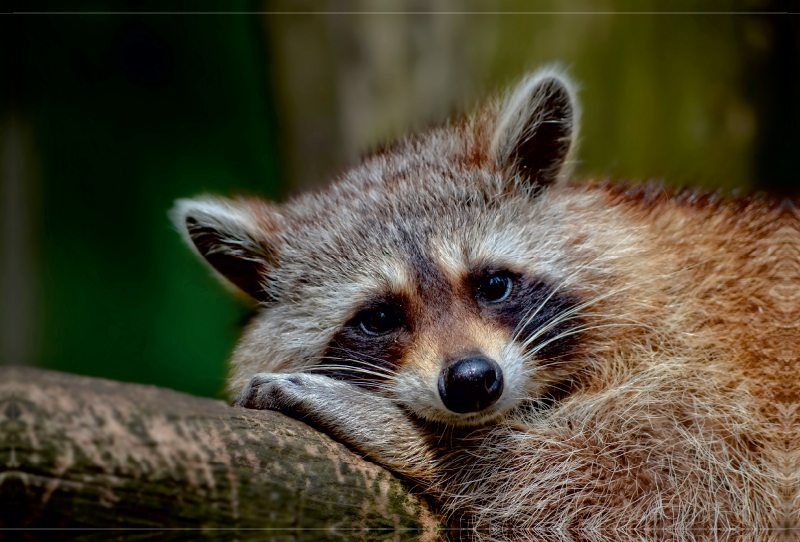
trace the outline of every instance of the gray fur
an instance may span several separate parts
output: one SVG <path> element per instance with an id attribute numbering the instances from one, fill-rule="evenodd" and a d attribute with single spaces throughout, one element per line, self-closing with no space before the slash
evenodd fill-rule
<path id="1" fill-rule="evenodd" d="M 528 540 L 525 528 L 598 540 L 610 528 L 617 539 L 638 539 L 638 531 L 670 530 L 676 540 L 699 529 L 765 528 L 780 524 L 778 475 L 770 462 L 753 457 L 750 441 L 767 442 L 759 411 L 723 335 L 705 318 L 706 306 L 686 301 L 741 307 L 715 279 L 726 280 L 740 255 L 717 240 L 713 250 L 682 244 L 706 218 L 737 225 L 725 210 L 685 210 L 668 202 L 657 208 L 645 198 L 629 203 L 617 189 L 567 183 L 579 117 L 573 84 L 550 68 L 523 81 L 506 99 L 492 102 L 470 116 L 424 134 L 408 138 L 345 173 L 323 192 L 304 194 L 279 207 L 251 200 L 200 199 L 179 202 L 173 215 L 180 230 L 191 216 L 218 229 L 219 249 L 264 263 L 260 280 L 268 300 L 246 330 L 231 360 L 230 392 L 239 406 L 279 410 L 298 415 L 413 481 L 471 534 L 487 540 Z M 478 314 L 463 302 L 463 278 L 476 267 L 489 264 L 533 276 L 581 302 L 558 317 L 564 322 L 579 315 L 585 319 L 577 352 L 566 359 L 542 359 L 525 343 Z M 408 295 L 418 316 L 417 340 L 397 368 L 370 367 L 385 377 L 370 389 L 317 374 L 332 341 L 366 301 L 383 294 Z M 483 412 L 459 415 L 445 409 L 436 388 L 445 348 L 458 349 L 460 341 L 493 357 L 506 375 L 506 388 L 497 403 Z M 532 137 L 548 133 L 560 134 L 540 161 L 534 146 L 518 152 Z M 564 381 L 573 386 L 551 400 L 552 386 Z M 718 266 L 699 280 L 695 274 L 698 266 Z M 529 307 L 531 315 L 552 300 L 548 297 Z M 555 123 L 555 131 L 542 128 L 542 122 Z M 685 229 L 664 230 L 673 222 Z"/>

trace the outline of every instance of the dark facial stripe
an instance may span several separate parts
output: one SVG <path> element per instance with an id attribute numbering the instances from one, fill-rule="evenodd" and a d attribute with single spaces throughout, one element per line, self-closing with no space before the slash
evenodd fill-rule
<path id="1" fill-rule="evenodd" d="M 397 367 L 397 362 L 400 358 L 404 349 L 399 343 L 392 340 L 388 341 L 365 340 L 353 333 L 348 329 L 343 329 L 334 336 L 325 353 L 321 362 L 323 367 L 315 373 L 355 383 L 367 385 L 386 380 L 391 372 L 395 371 Z M 336 368 L 325 368 L 326 365 L 332 365 Z"/>
<path id="2" fill-rule="evenodd" d="M 452 288 L 443 270 L 434 264 L 434 260 L 424 253 L 422 239 L 415 239 L 409 232 L 401 231 L 402 246 L 411 263 L 410 268 L 414 273 L 414 281 L 418 297 L 430 308 L 444 309 L 451 304 L 453 295 Z"/>
<path id="3" fill-rule="evenodd" d="M 355 316 L 336 333 L 325 351 L 321 364 L 338 366 L 334 369 L 320 369 L 317 373 L 336 378 L 366 385 L 384 380 L 388 374 L 396 370 L 399 361 L 411 342 L 411 323 L 408 317 L 408 301 L 399 296 L 384 296 L 362 306 Z M 361 328 L 360 315 L 380 304 L 384 304 L 395 308 L 401 320 L 401 328 L 383 335 L 369 335 Z"/>
<path id="4" fill-rule="evenodd" d="M 578 335 L 571 333 L 583 323 L 578 314 L 563 316 L 578 305 L 578 301 L 570 295 L 557 291 L 547 283 L 516 274 L 514 275 L 512 291 L 508 298 L 498 303 L 482 303 L 483 312 L 515 334 L 517 344 L 523 344 L 536 335 L 540 334 L 528 347 L 529 351 L 539 348 L 536 357 L 542 360 L 549 360 L 563 358 L 574 351 L 579 339 Z M 473 275 L 472 282 L 476 288 L 484 277 L 496 271 L 485 269 Z M 565 334 L 569 336 L 559 337 Z"/>

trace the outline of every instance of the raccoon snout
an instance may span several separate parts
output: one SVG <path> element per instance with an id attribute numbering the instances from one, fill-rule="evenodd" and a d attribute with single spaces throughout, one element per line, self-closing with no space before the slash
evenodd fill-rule
<path id="1" fill-rule="evenodd" d="M 443 402 L 448 409 L 457 413 L 468 413 L 481 411 L 494 403 L 501 396 L 503 389 L 503 377 L 501 369 L 495 361 L 482 357 L 471 357 L 456 361 L 443 370 L 438 382 L 439 393 Z"/>

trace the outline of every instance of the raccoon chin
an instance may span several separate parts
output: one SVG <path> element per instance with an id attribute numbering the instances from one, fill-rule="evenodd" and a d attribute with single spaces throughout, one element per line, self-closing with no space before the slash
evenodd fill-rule
<path id="1" fill-rule="evenodd" d="M 444 421 L 438 422 L 448 425 L 463 427 L 474 427 L 496 423 L 503 419 L 510 410 L 518 405 L 510 408 L 490 407 L 479 412 L 464 414 L 453 413 L 449 411 L 441 413 Z"/>
<path id="2" fill-rule="evenodd" d="M 510 410 L 519 405 L 505 406 L 497 403 L 478 412 L 473 412 L 464 414 L 451 411 L 442 406 L 432 405 L 410 404 L 404 401 L 399 402 L 416 417 L 427 422 L 443 425 L 461 427 L 475 427 L 500 421 Z"/>

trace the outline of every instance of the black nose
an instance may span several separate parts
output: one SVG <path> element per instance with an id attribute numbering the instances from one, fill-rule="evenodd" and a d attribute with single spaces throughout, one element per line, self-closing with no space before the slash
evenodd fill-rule
<path id="1" fill-rule="evenodd" d="M 492 360 L 481 357 L 473 357 L 459 360 L 446 368 L 440 376 L 438 386 L 440 395 L 446 407 L 453 412 L 462 413 L 478 412 L 492 405 L 501 395 L 503 388 L 503 378 L 501 368 Z"/>

